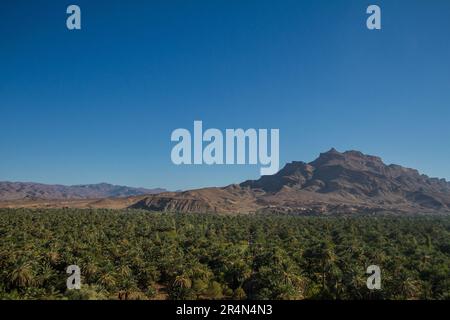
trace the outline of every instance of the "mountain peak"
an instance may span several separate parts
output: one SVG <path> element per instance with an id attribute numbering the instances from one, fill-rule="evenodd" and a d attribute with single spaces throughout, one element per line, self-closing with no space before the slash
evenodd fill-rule
<path id="1" fill-rule="evenodd" d="M 264 176 L 257 180 L 242 182 L 241 187 L 261 190 L 272 194 L 272 198 L 285 197 L 287 193 L 295 192 L 299 198 L 305 197 L 328 202 L 330 198 L 339 199 L 338 202 L 346 201 L 382 205 L 390 204 L 394 207 L 400 204 L 412 204 L 420 207 L 436 209 L 450 208 L 450 185 L 444 181 L 430 178 L 425 175 L 420 175 L 417 170 L 405 168 L 398 165 L 386 165 L 380 157 L 365 154 L 359 151 L 353 150 L 346 151 L 342 153 L 333 148 L 323 153 L 314 161 L 307 163 L 297 161 L 289 163 L 276 174 L 272 176 Z M 290 202 L 297 201 L 291 198 Z"/>
<path id="2" fill-rule="evenodd" d="M 339 154 L 341 152 L 337 151 L 333 146 L 329 151 L 325 152 L 325 154 L 327 153 L 331 153 L 334 154 L 332 153 L 337 154 L 335 153 Z"/>
<path id="3" fill-rule="evenodd" d="M 354 169 L 365 170 L 375 170 L 379 171 L 381 168 L 386 167 L 381 158 L 376 156 L 367 155 L 359 151 L 353 150 L 346 151 L 342 153 L 333 148 L 325 153 L 321 153 L 318 158 L 309 164 L 315 167 L 318 167 L 334 165 L 340 165 L 346 167 L 353 167 Z"/>

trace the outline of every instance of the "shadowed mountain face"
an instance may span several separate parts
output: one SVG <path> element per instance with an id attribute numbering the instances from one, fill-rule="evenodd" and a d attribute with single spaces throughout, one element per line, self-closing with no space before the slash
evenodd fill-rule
<path id="1" fill-rule="evenodd" d="M 220 212 L 224 213 L 241 212 L 267 212 L 307 214 L 316 213 L 350 213 L 355 212 L 368 213 L 383 212 L 406 213 L 450 212 L 450 183 L 442 179 L 430 178 L 414 170 L 395 165 L 385 165 L 379 157 L 369 156 L 357 151 L 349 151 L 342 153 L 332 149 L 310 163 L 294 162 L 288 164 L 274 176 L 264 176 L 257 180 L 252 180 L 222 188 L 209 188 L 176 193 L 164 193 L 144 198 L 130 207 L 159 211 L 190 212 Z"/>
<path id="2" fill-rule="evenodd" d="M 5 201 L 26 199 L 30 200 L 37 199 L 90 199 L 127 197 L 148 194 L 152 194 L 167 191 L 163 189 L 153 189 L 135 188 L 123 186 L 119 186 L 103 183 L 99 184 L 71 186 L 55 185 L 49 185 L 33 183 L 9 182 L 0 182 L 0 201 Z"/>

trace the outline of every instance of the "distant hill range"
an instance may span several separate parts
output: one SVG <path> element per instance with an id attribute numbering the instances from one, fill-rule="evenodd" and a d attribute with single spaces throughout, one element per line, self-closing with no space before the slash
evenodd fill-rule
<path id="1" fill-rule="evenodd" d="M 155 189 L 135 188 L 124 186 L 111 185 L 106 183 L 70 186 L 58 185 L 51 185 L 34 183 L 12 182 L 0 182 L 0 201 L 21 200 L 21 199 L 34 200 L 48 200 L 53 199 L 57 200 L 68 199 L 88 199 L 111 198 L 127 197 L 148 194 L 153 194 L 168 191 L 164 189 Z"/>
<path id="2" fill-rule="evenodd" d="M 291 162 L 276 174 L 271 176 L 264 176 L 257 180 L 251 180 L 238 184 L 220 188 L 208 188 L 179 192 L 165 192 L 143 195 L 133 194 L 128 198 L 126 192 L 156 193 L 140 189 L 126 188 L 108 192 L 108 197 L 127 197 L 119 199 L 107 199 L 92 201 L 33 201 L 21 200 L 0 204 L 1 206 L 16 207 L 66 207 L 89 208 L 135 208 L 163 212 L 196 213 L 283 213 L 306 214 L 377 213 L 450 213 L 450 183 L 443 179 L 431 178 L 415 170 L 396 165 L 386 165 L 379 157 L 366 155 L 358 151 L 339 152 L 333 149 L 323 153 L 315 160 L 309 163 L 301 162 Z M 99 191 L 97 198 L 102 198 Z M 66 193 L 65 200 L 70 193 Z M 2 194 L 0 186 L 0 199 Z"/>

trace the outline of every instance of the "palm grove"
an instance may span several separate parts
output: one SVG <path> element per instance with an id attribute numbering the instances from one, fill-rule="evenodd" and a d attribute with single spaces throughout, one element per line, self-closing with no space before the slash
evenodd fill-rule
<path id="1" fill-rule="evenodd" d="M 123 211 L 62 209 L 54 210 L 2 209 L 0 213 L 0 299 L 450 299 L 450 217 L 405 217 L 373 216 L 305 217 L 286 215 L 243 215 L 165 214 L 134 210 Z M 373 264 L 380 265 L 382 272 L 382 290 L 370 291 L 366 286 L 366 267 Z M 70 265 L 77 265 L 81 268 L 82 280 L 81 290 L 68 290 L 66 268 Z"/>

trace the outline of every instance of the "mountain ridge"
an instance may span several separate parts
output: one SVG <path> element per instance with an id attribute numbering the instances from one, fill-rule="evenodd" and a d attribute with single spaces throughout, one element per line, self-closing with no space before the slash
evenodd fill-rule
<path id="1" fill-rule="evenodd" d="M 29 182 L 20 182 L 0 181 L 0 201 L 8 201 L 25 199 L 32 200 L 64 200 L 75 199 L 79 200 L 84 199 L 113 198 L 118 198 L 142 195 L 145 194 L 153 194 L 168 191 L 160 188 L 153 189 L 139 188 L 109 184 L 105 183 L 73 185 L 48 184 Z"/>

